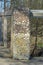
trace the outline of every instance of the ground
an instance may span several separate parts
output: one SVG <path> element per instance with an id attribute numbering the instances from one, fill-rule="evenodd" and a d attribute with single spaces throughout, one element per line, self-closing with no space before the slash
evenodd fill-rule
<path id="1" fill-rule="evenodd" d="M 0 65 L 43 65 L 43 58 L 41 57 L 35 57 L 32 59 L 28 61 L 19 60 L 15 60 L 10 58 L 1 58 L 0 56 Z"/>
<path id="2" fill-rule="evenodd" d="M 9 59 L 9 49 L 7 48 L 3 48 L 5 47 L 0 46 L 0 65 L 43 65 L 43 57 L 34 57 L 30 60 L 26 61 L 27 60 L 15 60 L 12 58 L 10 57 Z"/>
<path id="3" fill-rule="evenodd" d="M 43 65 L 43 57 L 35 57 L 31 59 L 28 65 Z"/>

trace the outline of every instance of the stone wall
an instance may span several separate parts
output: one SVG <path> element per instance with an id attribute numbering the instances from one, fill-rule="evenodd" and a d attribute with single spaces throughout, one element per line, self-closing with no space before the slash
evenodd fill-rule
<path id="1" fill-rule="evenodd" d="M 30 55 L 30 31 L 29 27 L 30 29 L 29 22 L 30 22 L 28 16 L 27 17 L 24 13 L 17 10 L 14 10 L 12 18 L 11 26 L 12 24 L 11 31 L 11 47 L 13 51 L 12 50 L 13 58 L 20 59 L 28 59 Z"/>

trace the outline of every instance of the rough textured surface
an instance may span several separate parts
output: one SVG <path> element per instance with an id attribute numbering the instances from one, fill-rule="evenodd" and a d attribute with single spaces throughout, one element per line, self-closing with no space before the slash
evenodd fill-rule
<path id="1" fill-rule="evenodd" d="M 30 54 L 30 39 L 29 41 L 30 37 L 29 22 L 29 18 L 24 14 L 22 13 L 24 12 L 20 12 L 17 10 L 15 10 L 13 14 L 13 19 L 12 26 L 13 24 L 12 29 L 12 36 L 11 34 L 12 38 L 12 41 L 11 41 L 13 48 L 13 56 L 14 58 L 23 59 L 28 59 Z"/>
<path id="2" fill-rule="evenodd" d="M 36 57 L 38 58 L 34 58 L 28 61 L 20 60 L 15 60 L 7 58 L 0 58 L 0 65 L 43 65 L 43 57 Z"/>

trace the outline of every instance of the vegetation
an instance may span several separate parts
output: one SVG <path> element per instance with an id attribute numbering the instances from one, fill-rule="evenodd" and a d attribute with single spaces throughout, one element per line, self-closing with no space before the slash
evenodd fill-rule
<path id="1" fill-rule="evenodd" d="M 43 9 L 43 0 L 11 0 L 11 3 L 15 5 L 12 5 L 17 7 L 21 6 L 28 7 L 31 9 Z"/>

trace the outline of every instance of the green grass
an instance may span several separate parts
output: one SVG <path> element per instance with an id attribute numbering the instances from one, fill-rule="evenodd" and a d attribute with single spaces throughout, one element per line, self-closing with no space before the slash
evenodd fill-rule
<path id="1" fill-rule="evenodd" d="M 38 47 L 42 48 L 43 46 L 43 44 L 39 42 L 38 44 L 37 42 L 37 47 Z"/>

